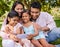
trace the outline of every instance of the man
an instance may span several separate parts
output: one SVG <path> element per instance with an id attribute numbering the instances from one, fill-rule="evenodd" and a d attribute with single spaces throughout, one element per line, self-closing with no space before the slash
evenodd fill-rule
<path id="1" fill-rule="evenodd" d="M 32 17 L 32 21 L 36 22 L 40 27 L 41 25 L 41 30 L 43 30 L 46 37 L 47 42 L 51 42 L 56 40 L 56 39 L 60 38 L 60 28 L 56 28 L 56 25 L 54 21 L 52 16 L 46 12 L 41 12 L 41 4 L 38 2 L 33 2 L 30 6 L 30 13 Z M 45 43 L 41 41 L 42 43 L 42 45 L 45 45 L 43 43 Z M 54 45 L 51 47 L 56 47 Z"/>

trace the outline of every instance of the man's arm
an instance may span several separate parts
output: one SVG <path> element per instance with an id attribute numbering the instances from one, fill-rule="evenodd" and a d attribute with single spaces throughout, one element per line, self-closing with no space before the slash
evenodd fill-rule
<path id="1" fill-rule="evenodd" d="M 43 31 L 49 31 L 50 29 L 50 28 L 46 26 L 47 27 L 43 27 L 41 28 L 42 30 Z"/>
<path id="2" fill-rule="evenodd" d="M 51 30 L 56 27 L 56 25 L 53 18 L 50 14 L 46 13 L 46 25 L 47 26 L 43 27 L 42 28 L 43 31 L 47 31 Z"/>

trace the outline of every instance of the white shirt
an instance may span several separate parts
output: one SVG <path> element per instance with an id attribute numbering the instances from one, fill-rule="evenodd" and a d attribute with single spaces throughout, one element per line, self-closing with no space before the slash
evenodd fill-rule
<path id="1" fill-rule="evenodd" d="M 46 12 L 40 12 L 40 14 L 36 21 L 36 23 L 42 27 L 45 27 L 46 26 L 50 28 L 50 30 L 51 30 L 56 27 L 56 25 L 54 21 L 52 16 Z"/>
<path id="2" fill-rule="evenodd" d="M 42 27 L 46 27 L 46 25 L 49 29 L 50 27 L 50 31 L 51 30 L 56 27 L 56 25 L 54 21 L 52 16 L 46 12 L 40 12 L 40 14 L 36 21 L 36 23 Z M 43 33 L 46 35 L 44 36 L 49 36 L 47 35 L 48 31 Z"/>

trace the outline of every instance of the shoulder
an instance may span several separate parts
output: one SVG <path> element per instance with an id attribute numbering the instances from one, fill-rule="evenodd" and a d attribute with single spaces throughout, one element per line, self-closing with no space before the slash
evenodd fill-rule
<path id="1" fill-rule="evenodd" d="M 39 25 L 35 22 L 33 22 L 33 25 L 37 26 Z"/>
<path id="2" fill-rule="evenodd" d="M 8 30 L 9 28 L 8 24 L 7 26 L 6 24 L 3 29 L 2 27 L 2 31 Z"/>
<path id="3" fill-rule="evenodd" d="M 40 12 L 40 16 L 39 17 L 45 18 L 52 17 L 52 15 L 47 12 Z"/>
<path id="4" fill-rule="evenodd" d="M 40 12 L 41 16 L 42 15 L 50 14 L 48 12 Z"/>

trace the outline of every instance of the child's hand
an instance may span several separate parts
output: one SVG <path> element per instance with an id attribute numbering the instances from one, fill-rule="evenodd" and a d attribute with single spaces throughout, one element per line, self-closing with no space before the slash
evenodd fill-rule
<path id="1" fill-rule="evenodd" d="M 23 45 L 23 41 L 22 43 L 21 39 L 17 38 L 15 35 L 11 34 L 10 33 L 10 37 L 9 35 L 10 39 L 12 39 L 16 42 L 18 42 L 22 45 Z"/>
<path id="2" fill-rule="evenodd" d="M 30 33 L 27 37 L 27 39 L 32 39 L 33 37 L 32 33 L 31 35 Z"/>
<path id="3" fill-rule="evenodd" d="M 18 41 L 17 37 L 15 35 L 11 34 L 10 34 L 9 38 L 15 40 L 13 41 Z"/>

